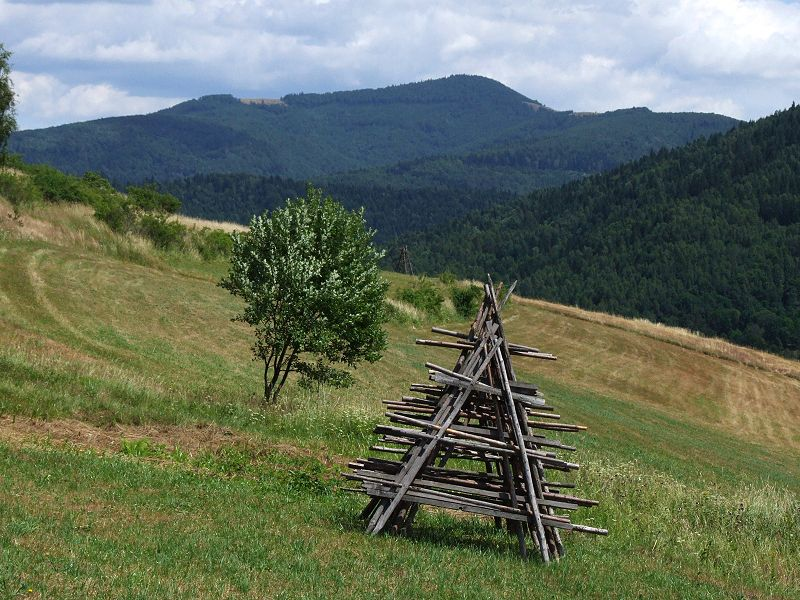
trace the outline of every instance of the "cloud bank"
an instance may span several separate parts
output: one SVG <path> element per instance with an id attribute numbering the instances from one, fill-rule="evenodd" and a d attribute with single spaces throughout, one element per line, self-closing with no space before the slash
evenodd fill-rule
<path id="1" fill-rule="evenodd" d="M 598 111 L 645 105 L 655 110 L 718 112 L 741 118 L 758 118 L 785 107 L 800 96 L 800 5 L 772 0 L 702 0 L 667 3 L 651 0 L 620 0 L 605 2 L 515 2 L 380 0 L 367 3 L 350 0 L 166 0 L 111 2 L 0 1 L 0 41 L 15 53 L 13 77 L 19 92 L 18 119 L 23 129 L 104 116 L 154 111 L 184 99 L 210 93 L 227 93 L 247 97 L 279 97 L 287 93 L 377 87 L 457 73 L 473 73 L 491 77 L 553 108 Z"/>

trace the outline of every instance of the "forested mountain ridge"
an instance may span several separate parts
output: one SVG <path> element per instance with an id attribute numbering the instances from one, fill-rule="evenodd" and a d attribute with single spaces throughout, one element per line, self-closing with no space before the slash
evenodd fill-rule
<path id="1" fill-rule="evenodd" d="M 352 211 L 364 207 L 366 223 L 376 231 L 376 241 L 385 245 L 400 236 L 451 220 L 453 215 L 509 201 L 515 195 L 504 191 L 461 188 L 423 187 L 397 187 L 376 183 L 351 184 L 346 180 L 327 179 L 320 182 L 326 192 Z M 305 193 L 307 182 L 276 176 L 260 176 L 240 173 L 236 174 L 204 174 L 157 184 L 161 190 L 182 199 L 181 213 L 188 216 L 247 224 L 253 215 L 282 206 L 287 198 L 299 197 Z"/>
<path id="2" fill-rule="evenodd" d="M 423 233 L 402 241 L 410 246 L 415 267 L 433 274 L 450 269 L 462 276 L 479 277 L 488 267 L 501 278 L 519 278 L 522 294 L 629 316 L 635 315 L 726 337 L 740 343 L 776 351 L 795 357 L 800 356 L 800 106 L 680 148 L 658 152 L 610 171 L 557 189 L 543 190 L 470 215 L 433 233 Z"/>
<path id="3" fill-rule="evenodd" d="M 695 139 L 728 130 L 735 124 L 734 120 L 712 114 L 694 113 L 655 113 L 646 108 L 632 108 L 591 115 L 550 111 L 547 116 L 553 128 L 546 130 L 523 126 L 503 142 L 461 155 L 450 154 L 404 161 L 393 165 L 333 175 L 323 179 L 353 185 L 367 185 L 376 181 L 395 188 L 447 186 L 505 190 L 520 193 L 526 193 L 539 188 L 557 186 L 582 177 L 607 170 L 645 155 L 651 151 L 679 146 Z"/>
<path id="4" fill-rule="evenodd" d="M 239 173 L 305 179 L 380 167 L 379 171 L 348 178 L 348 185 L 381 184 L 389 166 L 432 157 L 442 157 L 434 172 L 427 172 L 415 187 L 442 187 L 441 177 L 448 185 L 529 190 L 537 186 L 559 183 L 662 147 L 680 144 L 733 127 L 737 121 L 724 116 L 687 113 L 660 115 L 641 110 L 586 116 L 570 111 L 555 111 L 495 81 L 481 76 L 457 76 L 378 89 L 318 94 L 292 94 L 264 104 L 243 102 L 229 95 L 208 96 L 148 115 L 109 118 L 17 133 L 11 137 L 10 148 L 29 162 L 45 162 L 73 174 L 97 170 L 119 185 L 148 180 L 164 181 L 211 173 Z M 406 188 L 412 179 L 400 164 L 391 180 Z M 589 155 L 576 158 L 575 149 Z M 514 186 L 498 184 L 513 180 Z"/>

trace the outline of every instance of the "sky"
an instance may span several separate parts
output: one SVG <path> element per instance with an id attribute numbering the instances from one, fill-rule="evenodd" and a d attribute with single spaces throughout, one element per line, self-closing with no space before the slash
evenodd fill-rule
<path id="1" fill-rule="evenodd" d="M 462 73 L 488 76 L 556 110 L 601 111 L 645 105 L 653 110 L 715 112 L 750 120 L 771 114 L 800 100 L 800 2 L 769 0 L 614 0 L 606 2 L 431 0 L 157 0 L 91 1 L 0 0 L 0 43 L 13 52 L 12 77 L 17 95 L 17 120 L 21 130 L 116 115 L 147 113 L 207 94 L 230 93 L 235 96 L 277 98 L 289 93 L 374 88 Z"/>

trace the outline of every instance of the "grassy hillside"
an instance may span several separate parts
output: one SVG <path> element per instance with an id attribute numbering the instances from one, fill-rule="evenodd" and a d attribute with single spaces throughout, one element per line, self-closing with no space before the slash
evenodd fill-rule
<path id="1" fill-rule="evenodd" d="M 652 149 L 684 143 L 699 136 L 730 129 L 737 121 L 720 115 L 631 113 L 586 117 L 550 110 L 500 83 L 484 77 L 463 75 L 379 89 L 317 94 L 292 94 L 273 104 L 244 103 L 228 95 L 208 96 L 148 115 L 118 117 L 15 133 L 10 142 L 11 151 L 20 153 L 28 162 L 44 162 L 76 175 L 95 170 L 119 184 L 150 180 L 165 181 L 207 173 L 243 173 L 288 177 L 303 180 L 340 172 L 384 166 L 426 157 L 474 153 L 489 147 L 493 152 L 485 166 L 506 158 L 506 145 L 518 159 L 514 169 L 525 190 L 576 176 L 576 171 L 594 171 L 606 163 L 638 157 Z M 473 169 L 454 164 L 447 166 L 458 186 L 471 185 Z M 476 187 L 505 188 L 508 168 Z M 561 164 L 544 163 L 543 154 L 570 157 Z M 527 177 L 534 154 L 542 161 L 540 172 Z M 383 183 L 381 172 L 369 175 L 370 186 Z M 426 187 L 442 183 L 428 179 Z"/>
<path id="2" fill-rule="evenodd" d="M 367 452 L 374 424 L 382 420 L 380 400 L 400 396 L 410 383 L 424 379 L 424 361 L 453 362 L 453 354 L 414 346 L 414 338 L 425 334 L 432 322 L 406 309 L 388 327 L 391 342 L 383 361 L 357 370 L 354 389 L 305 392 L 291 384 L 279 408 L 258 405 L 259 367 L 249 360 L 249 332 L 230 320 L 237 303 L 215 284 L 226 268 L 223 260 L 203 261 L 185 253 L 157 251 L 145 240 L 113 234 L 82 206 L 53 204 L 23 208 L 18 215 L 4 202 L 0 206 L 0 520 L 0 589 L 4 596 L 76 598 L 366 597 L 657 597 L 662 598 L 797 597 L 800 576 L 800 364 L 661 327 L 523 299 L 513 300 L 505 315 L 509 337 L 559 354 L 557 363 L 515 362 L 523 380 L 537 382 L 565 419 L 590 425 L 587 434 L 563 436 L 578 447 L 578 489 L 602 504 L 579 514 L 580 521 L 611 529 L 610 537 L 566 536 L 567 558 L 553 566 L 519 560 L 513 539 L 493 529 L 491 522 L 425 509 L 412 537 L 367 537 L 356 518 L 365 501 L 337 489 L 347 460 Z M 445 310 L 443 325 L 463 329 L 468 325 Z M 391 273 L 392 295 L 411 280 Z"/>

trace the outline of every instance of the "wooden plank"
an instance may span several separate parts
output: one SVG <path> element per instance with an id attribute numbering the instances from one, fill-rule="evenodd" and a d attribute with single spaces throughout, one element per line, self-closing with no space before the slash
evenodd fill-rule
<path id="1" fill-rule="evenodd" d="M 588 428 L 585 426 L 570 424 L 537 422 L 529 421 L 527 426 L 537 429 L 558 431 L 573 432 L 585 431 Z"/>
<path id="2" fill-rule="evenodd" d="M 387 507 L 382 510 L 379 508 L 368 526 L 368 531 L 373 534 L 379 533 L 387 523 L 393 512 L 398 506 L 418 472 L 424 467 L 427 460 L 438 445 L 438 441 L 445 435 L 446 430 L 457 417 L 462 407 L 469 397 L 472 391 L 471 386 L 462 390 L 450 406 L 449 412 L 441 423 L 442 427 L 435 435 L 435 439 L 423 447 L 407 464 L 407 470 L 403 472 L 400 481 L 400 488 Z M 486 357 L 481 365 L 475 372 L 472 379 L 473 383 L 477 382 L 492 359 L 497 354 L 499 347 L 498 343 L 493 343 L 493 347 L 487 353 Z M 480 348 L 485 348 L 488 340 L 484 339 Z M 474 354 L 479 355 L 478 350 Z"/>
<path id="3" fill-rule="evenodd" d="M 462 339 L 468 339 L 471 337 L 467 334 L 445 329 L 440 327 L 432 327 L 431 331 L 435 333 L 439 333 L 445 335 Z"/>
<path id="4" fill-rule="evenodd" d="M 546 360 L 550 360 L 554 361 L 558 359 L 554 354 L 538 352 L 523 351 L 512 348 L 509 348 L 509 354 L 516 356 L 526 357 Z"/>
<path id="5" fill-rule="evenodd" d="M 513 291 L 517 285 L 516 279 L 509 288 L 506 293 L 504 299 L 500 303 L 498 307 L 498 313 L 501 312 L 505 305 L 511 297 Z"/>
<path id="6" fill-rule="evenodd" d="M 529 515 L 507 509 L 503 510 L 492 508 L 472 505 L 471 503 L 454 500 L 422 491 L 410 490 L 407 494 L 408 500 L 429 505 L 481 515 L 525 522 Z M 601 535 L 608 535 L 608 530 L 570 523 L 568 519 L 550 515 L 542 515 L 542 521 L 544 525 L 564 530 L 571 530 Z M 390 498 L 394 495 L 394 491 L 376 484 L 367 492 L 371 495 L 384 498 Z"/>
<path id="7" fill-rule="evenodd" d="M 532 510 L 532 520 L 539 543 L 539 549 L 544 563 L 550 562 L 550 555 L 540 513 L 537 502 L 529 460 L 526 452 L 520 453 L 524 479 L 526 486 L 526 494 L 527 500 Z M 512 430 L 518 446 L 524 448 L 525 444 L 514 402 L 509 384 L 502 353 L 497 353 L 497 360 L 502 384 L 505 392 L 504 397 L 507 409 L 511 416 Z"/>
<path id="8" fill-rule="evenodd" d="M 454 378 L 444 372 L 431 375 L 431 380 L 455 387 L 464 388 L 467 382 L 459 378 Z M 525 403 L 533 407 L 545 409 L 545 401 L 539 397 L 511 392 L 513 398 L 518 401 Z M 481 382 L 478 382 L 473 386 L 475 390 L 492 395 L 501 396 L 503 392 L 499 389 Z"/>
<path id="9" fill-rule="evenodd" d="M 414 344 L 435 347 L 464 350 L 472 350 L 476 347 L 474 343 L 462 342 L 454 342 L 425 339 L 416 339 Z"/>

